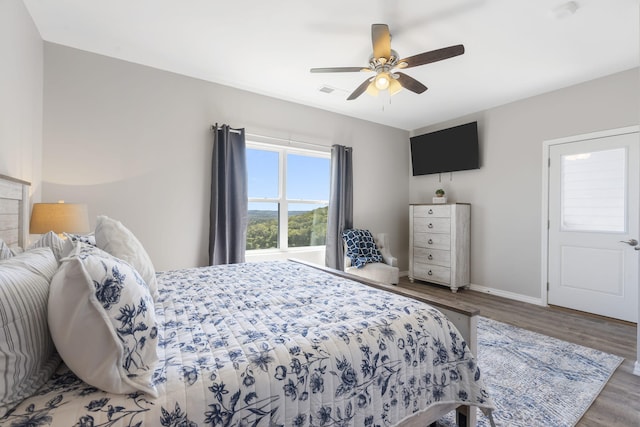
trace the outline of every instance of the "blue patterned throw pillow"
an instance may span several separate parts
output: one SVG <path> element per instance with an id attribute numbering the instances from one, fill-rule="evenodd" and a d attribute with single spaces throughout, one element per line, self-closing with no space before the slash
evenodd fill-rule
<path id="1" fill-rule="evenodd" d="M 157 391 L 152 380 L 158 358 L 156 350 L 158 330 L 155 318 L 154 303 L 148 286 L 132 266 L 92 245 L 78 242 L 68 257 L 63 259 L 61 267 L 52 280 L 49 302 L 49 323 L 52 337 L 62 358 L 70 369 L 80 378 L 89 384 L 108 392 L 121 394 L 143 391 L 157 398 Z"/>
<path id="2" fill-rule="evenodd" d="M 361 233 L 360 238 L 360 256 L 365 258 L 369 262 L 382 262 L 383 260 L 382 256 L 380 252 L 375 243 L 373 236 L 369 230 L 360 230 Z"/>
<path id="3" fill-rule="evenodd" d="M 346 246 L 346 251 L 345 256 L 349 258 L 354 266 L 359 254 L 359 230 L 353 229 L 348 229 L 343 231 L 342 236 Z"/>
<path id="4" fill-rule="evenodd" d="M 350 259 L 353 265 L 357 268 L 362 268 L 368 263 L 382 262 L 383 260 L 382 256 L 375 243 L 373 236 L 369 230 L 351 229 L 343 231 L 342 236 L 347 247 L 346 256 Z"/>

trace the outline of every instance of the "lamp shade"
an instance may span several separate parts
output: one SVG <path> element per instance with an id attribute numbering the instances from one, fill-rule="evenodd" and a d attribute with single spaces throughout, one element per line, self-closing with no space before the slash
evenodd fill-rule
<path id="1" fill-rule="evenodd" d="M 35 203 L 33 206 L 30 223 L 30 234 L 44 234 L 50 231 L 60 234 L 64 232 L 73 233 L 86 233 L 90 231 L 87 204 L 65 203 Z"/>

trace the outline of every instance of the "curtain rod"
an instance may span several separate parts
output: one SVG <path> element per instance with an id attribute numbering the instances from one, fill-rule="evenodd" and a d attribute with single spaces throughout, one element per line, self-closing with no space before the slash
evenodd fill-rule
<path id="1" fill-rule="evenodd" d="M 247 133 L 246 136 L 272 140 L 277 141 L 285 142 L 289 144 L 293 143 L 296 144 L 300 144 L 329 149 L 332 147 L 326 145 L 318 144 L 295 140 L 276 137 L 272 137 L 263 135 Z"/>
<path id="2" fill-rule="evenodd" d="M 229 130 L 231 133 L 240 134 L 240 130 L 239 129 L 229 128 Z M 217 126 L 217 124 L 211 126 L 210 130 L 215 130 Z"/>
<path id="3" fill-rule="evenodd" d="M 306 142 L 302 141 L 298 141 L 290 139 L 281 138 L 249 133 L 245 133 L 245 136 L 250 137 L 254 137 L 262 139 L 266 139 L 271 140 L 285 142 L 289 144 L 293 143 L 296 144 L 300 144 L 329 149 L 332 147 L 330 146 Z M 241 130 L 230 128 L 230 132 L 239 134 Z M 216 126 L 212 125 L 210 130 L 215 130 Z"/>

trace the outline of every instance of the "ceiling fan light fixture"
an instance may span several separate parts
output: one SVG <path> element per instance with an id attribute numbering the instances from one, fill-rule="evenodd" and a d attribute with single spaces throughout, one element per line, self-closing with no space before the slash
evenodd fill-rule
<path id="1" fill-rule="evenodd" d="M 397 93 L 402 90 L 402 86 L 398 81 L 397 79 L 392 77 L 392 78 L 389 83 L 389 87 L 388 90 L 391 96 L 395 95 Z"/>
<path id="2" fill-rule="evenodd" d="M 386 72 L 381 72 L 376 76 L 375 81 L 375 87 L 380 90 L 385 90 L 389 87 L 390 81 L 390 77 L 388 73 Z"/>
<path id="3" fill-rule="evenodd" d="M 391 96 L 405 88 L 416 94 L 421 94 L 427 90 L 426 86 L 414 78 L 397 70 L 414 67 L 444 60 L 463 54 L 465 50 L 462 44 L 455 45 L 425 52 L 402 59 L 395 50 L 390 47 L 391 38 L 387 24 L 372 24 L 371 29 L 371 35 L 373 50 L 367 67 L 343 67 L 311 68 L 311 73 L 360 72 L 368 72 L 375 73 L 373 77 L 366 79 L 347 97 L 347 101 L 355 100 L 366 91 L 373 96 L 377 96 L 380 91 L 388 90 Z M 577 5 L 577 3 L 570 1 L 569 4 Z"/>
<path id="4" fill-rule="evenodd" d="M 371 96 L 377 97 L 379 93 L 379 91 L 376 87 L 374 83 L 370 83 L 366 89 L 366 93 Z"/>

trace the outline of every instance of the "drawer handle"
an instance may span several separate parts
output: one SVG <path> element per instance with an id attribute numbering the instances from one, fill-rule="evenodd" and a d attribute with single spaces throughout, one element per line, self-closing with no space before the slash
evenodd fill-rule
<path id="1" fill-rule="evenodd" d="M 431 223 L 429 223 L 427 227 L 431 229 L 433 228 L 433 224 Z"/>
<path id="2" fill-rule="evenodd" d="M 427 260 L 433 260 L 433 258 L 432 254 L 429 254 L 427 258 L 429 259 Z"/>
<path id="3" fill-rule="evenodd" d="M 431 209 L 429 209 L 428 212 L 428 214 L 433 214 L 433 210 Z"/>
<path id="4" fill-rule="evenodd" d="M 427 274 L 430 276 L 434 275 L 433 274 L 431 270 L 429 270 Z"/>
<path id="5" fill-rule="evenodd" d="M 428 242 L 428 244 L 433 244 L 433 240 L 431 239 L 429 239 Z"/>

